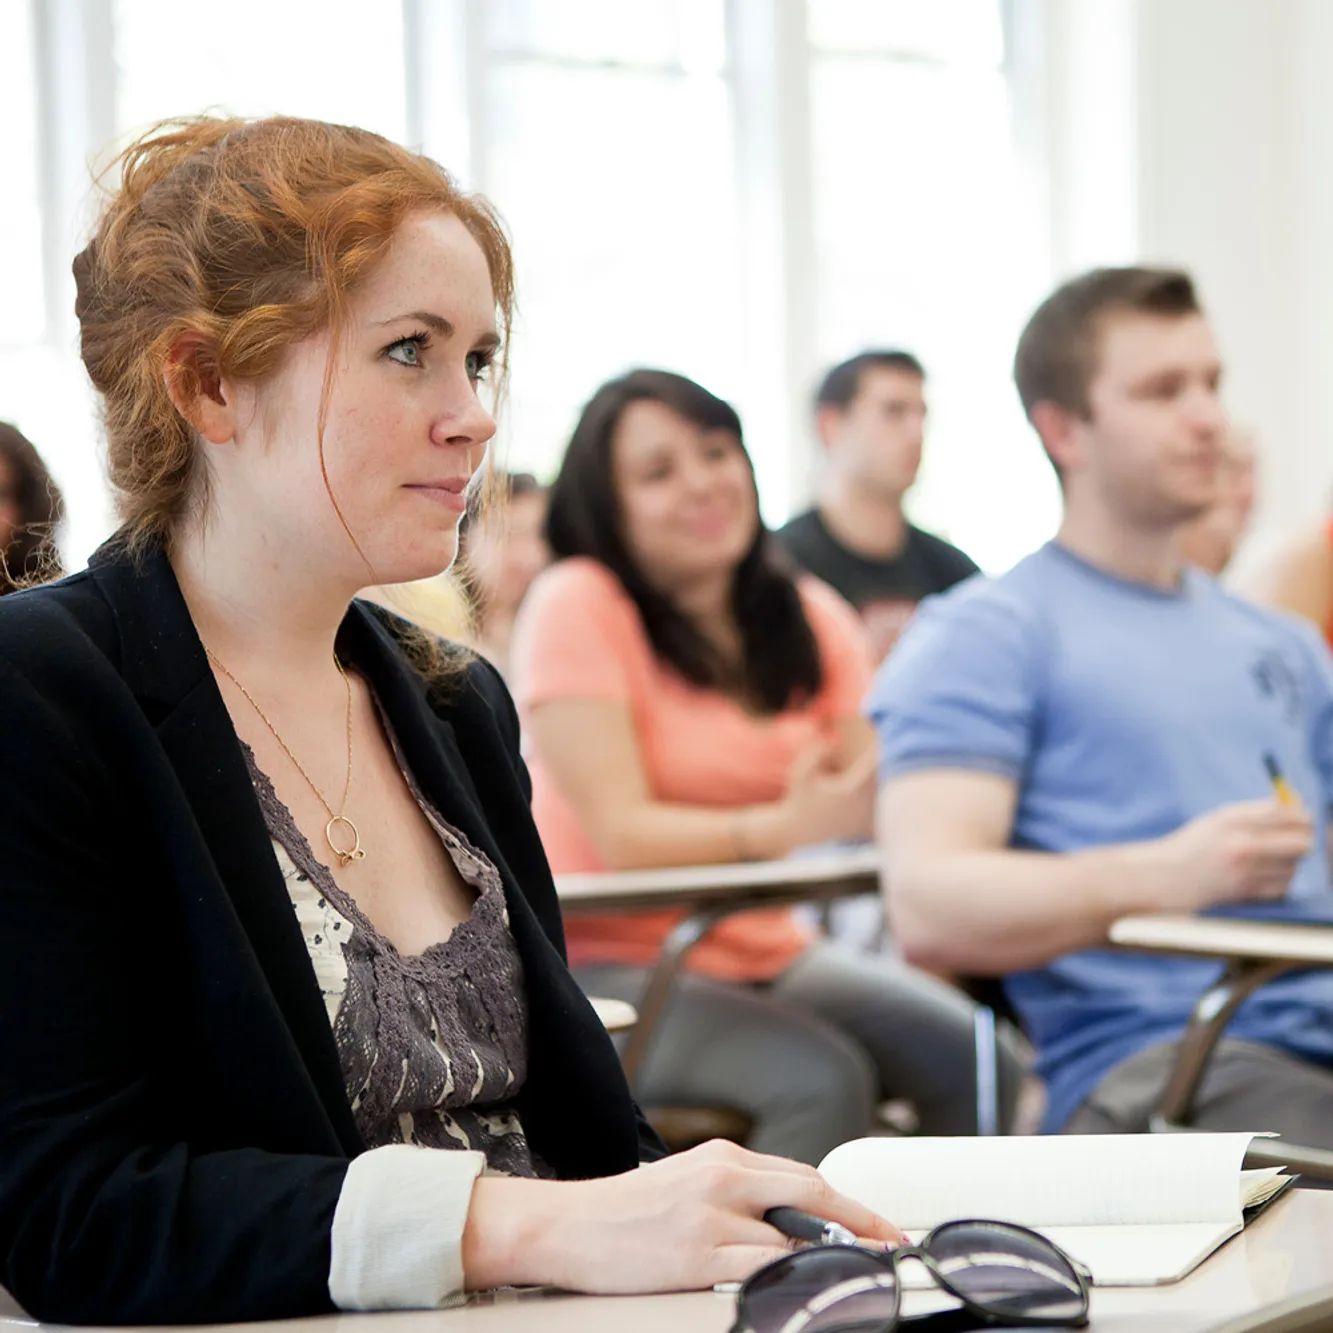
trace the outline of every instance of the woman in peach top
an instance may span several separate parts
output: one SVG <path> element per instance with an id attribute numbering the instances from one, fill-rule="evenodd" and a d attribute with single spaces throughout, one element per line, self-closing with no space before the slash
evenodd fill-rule
<path id="1" fill-rule="evenodd" d="M 536 580 L 515 626 L 510 673 L 526 730 L 535 817 L 554 870 L 568 872 L 777 858 L 805 845 L 870 836 L 874 795 L 873 736 L 858 710 L 872 667 L 855 614 L 823 583 L 784 571 L 760 519 L 753 471 L 735 411 L 694 382 L 662 371 L 639 370 L 603 386 L 585 407 L 550 497 L 548 536 L 557 563 Z M 751 1147 L 813 1163 L 840 1141 L 870 1132 L 879 1100 L 910 1098 L 926 1134 L 973 1132 L 972 1005 L 954 989 L 884 957 L 863 957 L 822 940 L 787 909 L 748 912 L 725 920 L 694 950 L 643 1071 L 639 1092 L 651 1104 L 729 1104 L 754 1118 Z M 679 912 L 570 919 L 566 927 L 571 964 L 586 990 L 633 1000 Z"/>

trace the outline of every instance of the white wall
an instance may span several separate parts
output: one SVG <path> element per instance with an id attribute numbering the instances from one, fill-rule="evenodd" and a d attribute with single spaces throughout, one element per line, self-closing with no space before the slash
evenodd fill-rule
<path id="1" fill-rule="evenodd" d="M 1257 427 L 1261 455 L 1261 499 L 1253 545 L 1261 546 L 1333 509 L 1333 397 L 1327 388 L 1333 371 L 1333 5 L 1326 0 L 1137 0 L 1138 218 L 1140 249 L 1147 259 L 1184 263 L 1195 273 L 1227 359 L 1228 401 L 1236 417 Z"/>
<path id="2" fill-rule="evenodd" d="M 1194 273 L 1227 361 L 1227 400 L 1236 419 L 1257 429 L 1261 454 L 1261 498 L 1249 555 L 1333 509 L 1333 245 L 1333 0 L 1018 0 L 1020 13 L 1033 1 L 1041 8 L 1045 102 L 1030 131 L 1041 138 L 1050 181 L 1048 207 L 1053 265 L 1061 277 L 1098 264 L 1141 261 L 1180 264 Z"/>

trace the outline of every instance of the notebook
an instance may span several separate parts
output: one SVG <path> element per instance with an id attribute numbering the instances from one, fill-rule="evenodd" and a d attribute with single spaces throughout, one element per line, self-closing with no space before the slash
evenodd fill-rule
<path id="1" fill-rule="evenodd" d="M 940 1222 L 965 1218 L 1008 1219 L 1039 1231 L 1089 1268 L 1100 1286 L 1150 1286 L 1180 1281 L 1292 1184 L 1293 1178 L 1277 1167 L 1246 1171 L 1241 1167 L 1252 1133 L 1192 1133 L 972 1138 L 872 1138 L 850 1141 L 831 1151 L 819 1168 L 834 1188 L 868 1206 L 906 1231 L 915 1242 Z"/>

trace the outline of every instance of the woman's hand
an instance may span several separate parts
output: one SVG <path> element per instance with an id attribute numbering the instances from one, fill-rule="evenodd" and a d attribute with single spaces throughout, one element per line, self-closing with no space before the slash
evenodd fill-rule
<path id="1" fill-rule="evenodd" d="M 476 1183 L 463 1244 L 463 1263 L 468 1289 L 536 1283 L 604 1295 L 707 1288 L 718 1282 L 742 1280 L 761 1266 L 790 1252 L 795 1244 L 761 1219 L 766 1209 L 786 1204 L 841 1224 L 867 1240 L 896 1243 L 903 1239 L 897 1229 L 864 1207 L 835 1192 L 813 1168 L 781 1158 L 759 1155 L 720 1139 L 619 1176 L 581 1182 L 552 1182 L 483 1178 Z"/>
<path id="2" fill-rule="evenodd" d="M 790 848 L 809 844 L 869 837 L 872 832 L 875 796 L 876 755 L 873 745 L 839 768 L 837 747 L 822 743 L 810 747 L 798 755 L 789 775 L 786 795 L 779 804 L 782 826 L 787 832 Z"/>

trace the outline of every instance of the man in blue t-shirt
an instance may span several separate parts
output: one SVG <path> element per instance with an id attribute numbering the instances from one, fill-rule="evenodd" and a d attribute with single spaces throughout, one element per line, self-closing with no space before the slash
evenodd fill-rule
<path id="1" fill-rule="evenodd" d="M 892 926 L 910 961 L 938 970 L 1005 977 L 1007 991 L 1035 1045 L 1049 1094 L 1047 1129 L 1130 1132 L 1145 1128 L 1173 1063 L 1173 1044 L 1217 965 L 1103 949 L 1114 919 L 1137 912 L 1254 911 L 1296 918 L 1333 919 L 1328 830 L 1333 793 L 1333 660 L 1311 626 L 1236 598 L 1181 557 L 1180 532 L 1213 501 L 1225 423 L 1218 397 L 1219 357 L 1187 275 L 1159 269 L 1098 270 L 1061 287 L 1035 313 L 1019 341 L 1014 372 L 1023 405 L 1061 479 L 1065 512 L 1057 538 L 999 579 L 975 579 L 927 602 L 876 680 L 867 704 L 881 747 L 881 833 Z M 1196 1104 L 1201 1128 L 1278 1131 L 1296 1142 L 1333 1148 L 1333 970 L 1293 975 L 1263 988 L 1239 1010 L 1213 1060 Z M 1265 767 L 1274 760 L 1301 802 L 1279 802 Z"/>

